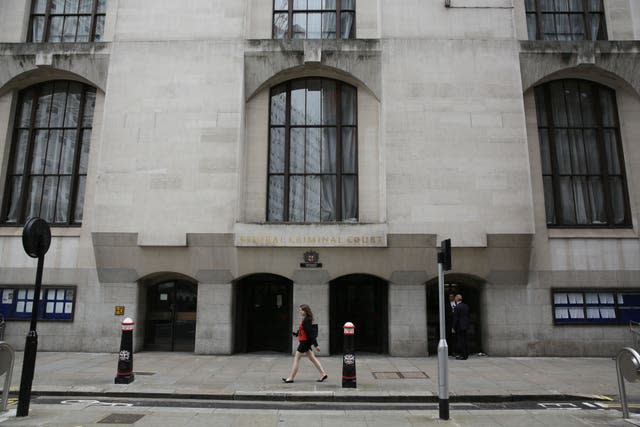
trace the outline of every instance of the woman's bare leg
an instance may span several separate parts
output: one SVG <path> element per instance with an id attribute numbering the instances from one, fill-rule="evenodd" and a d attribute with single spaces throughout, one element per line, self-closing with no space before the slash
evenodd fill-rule
<path id="1" fill-rule="evenodd" d="M 293 364 L 289 375 L 286 379 L 291 381 L 294 380 L 299 368 L 300 358 L 301 358 L 303 354 L 298 351 L 295 352 Z"/>
<path id="2" fill-rule="evenodd" d="M 326 373 L 323 368 L 319 361 L 316 357 L 313 351 L 314 350 L 309 350 L 306 354 L 309 360 L 310 360 L 320 373 L 322 378 Z"/>

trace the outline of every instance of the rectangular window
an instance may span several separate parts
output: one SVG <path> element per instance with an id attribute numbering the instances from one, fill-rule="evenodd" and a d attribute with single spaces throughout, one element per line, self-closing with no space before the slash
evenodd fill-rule
<path id="1" fill-rule="evenodd" d="M 584 289 L 586 290 L 553 290 L 553 302 L 554 324 L 558 325 L 565 324 L 628 324 L 631 320 L 640 322 L 640 290 Z"/>
<path id="2" fill-rule="evenodd" d="M 106 0 L 33 0 L 28 41 L 36 43 L 48 42 L 52 43 L 95 42 L 102 41 L 103 37 L 106 12 Z"/>
<path id="3" fill-rule="evenodd" d="M 606 40 L 607 38 L 604 15 L 604 5 L 602 0 L 525 0 L 528 35 L 530 40 L 558 40 L 562 41 L 581 40 Z"/>
<path id="4" fill-rule="evenodd" d="M 50 287 L 42 287 L 38 307 L 38 320 L 55 320 L 72 321 L 74 313 L 76 287 L 52 286 Z M 0 312 L 6 320 L 30 320 L 32 315 L 34 296 L 34 289 L 25 287 L 2 287 L 0 290 Z"/>

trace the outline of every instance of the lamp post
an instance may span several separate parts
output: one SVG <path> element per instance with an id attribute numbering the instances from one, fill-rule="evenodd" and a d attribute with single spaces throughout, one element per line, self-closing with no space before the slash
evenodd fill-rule
<path id="1" fill-rule="evenodd" d="M 51 235 L 49 226 L 46 221 L 40 218 L 30 218 L 25 225 L 23 229 L 22 239 L 24 249 L 28 256 L 38 259 L 33 302 L 32 303 L 32 308 L 30 328 L 26 338 L 18 404 L 16 415 L 19 417 L 28 416 L 31 391 L 34 374 L 37 349 L 37 334 L 36 329 L 42 278 L 44 260 L 44 256 L 50 247 L 51 239 Z"/>

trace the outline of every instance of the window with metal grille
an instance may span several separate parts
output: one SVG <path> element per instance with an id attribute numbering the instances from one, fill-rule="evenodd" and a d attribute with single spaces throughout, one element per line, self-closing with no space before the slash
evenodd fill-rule
<path id="1" fill-rule="evenodd" d="M 88 42 L 99 41 L 103 40 L 106 8 L 106 0 L 33 0 L 28 41 L 37 43 L 44 42 L 58 43 L 63 42 Z"/>
<path id="2" fill-rule="evenodd" d="M 538 86 L 535 91 L 547 224 L 551 226 L 574 227 L 631 227 L 631 218 L 615 91 L 602 85 L 585 80 L 569 79 L 554 81 Z"/>
<path id="3" fill-rule="evenodd" d="M 357 111 L 356 88 L 338 81 L 314 78 L 289 81 L 271 89 L 268 182 L 268 195 L 267 220 L 273 222 L 312 222 L 357 221 L 358 211 L 357 132 Z"/>
<path id="4" fill-rule="evenodd" d="M 603 0 L 525 0 L 527 22 L 529 38 L 531 40 L 607 40 L 605 21 Z"/>
<path id="5" fill-rule="evenodd" d="M 41 84 L 23 90 L 19 96 L 11 154 L 8 169 L 1 223 L 7 225 L 22 225 L 30 217 L 39 217 L 53 225 L 78 225 L 82 222 L 84 198 L 96 89 L 74 81 L 55 81 Z"/>
<path id="6" fill-rule="evenodd" d="M 273 39 L 351 39 L 355 37 L 355 0 L 274 0 L 273 27 Z"/>

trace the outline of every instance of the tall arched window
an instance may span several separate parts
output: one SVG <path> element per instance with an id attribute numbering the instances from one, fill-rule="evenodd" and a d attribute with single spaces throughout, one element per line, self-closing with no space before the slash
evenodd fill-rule
<path id="1" fill-rule="evenodd" d="M 548 226 L 631 227 L 631 219 L 615 92 L 611 89 L 596 83 L 583 80 L 570 79 L 550 82 L 537 87 L 535 92 L 547 221 Z"/>
<path id="2" fill-rule="evenodd" d="M 357 135 L 357 113 L 356 88 L 335 80 L 311 78 L 290 81 L 275 87 L 271 90 L 270 105 L 270 127 L 268 181 L 268 222 L 311 222 L 356 221 L 358 214 Z"/>
<path id="3" fill-rule="evenodd" d="M 37 216 L 54 225 L 78 225 L 82 222 L 84 195 L 96 91 L 93 87 L 70 81 L 54 81 L 31 87 L 20 93 L 10 160 L 7 175 L 2 220 L 3 224 L 24 224 L 28 218 Z"/>
<path id="4" fill-rule="evenodd" d="M 603 0 L 525 0 L 529 40 L 607 40 Z"/>
<path id="5" fill-rule="evenodd" d="M 106 8 L 106 0 L 33 0 L 30 25 L 29 42 L 82 42 L 99 41 L 103 38 Z"/>
<path id="6" fill-rule="evenodd" d="M 355 37 L 355 0 L 274 0 L 273 39 L 351 39 Z"/>

